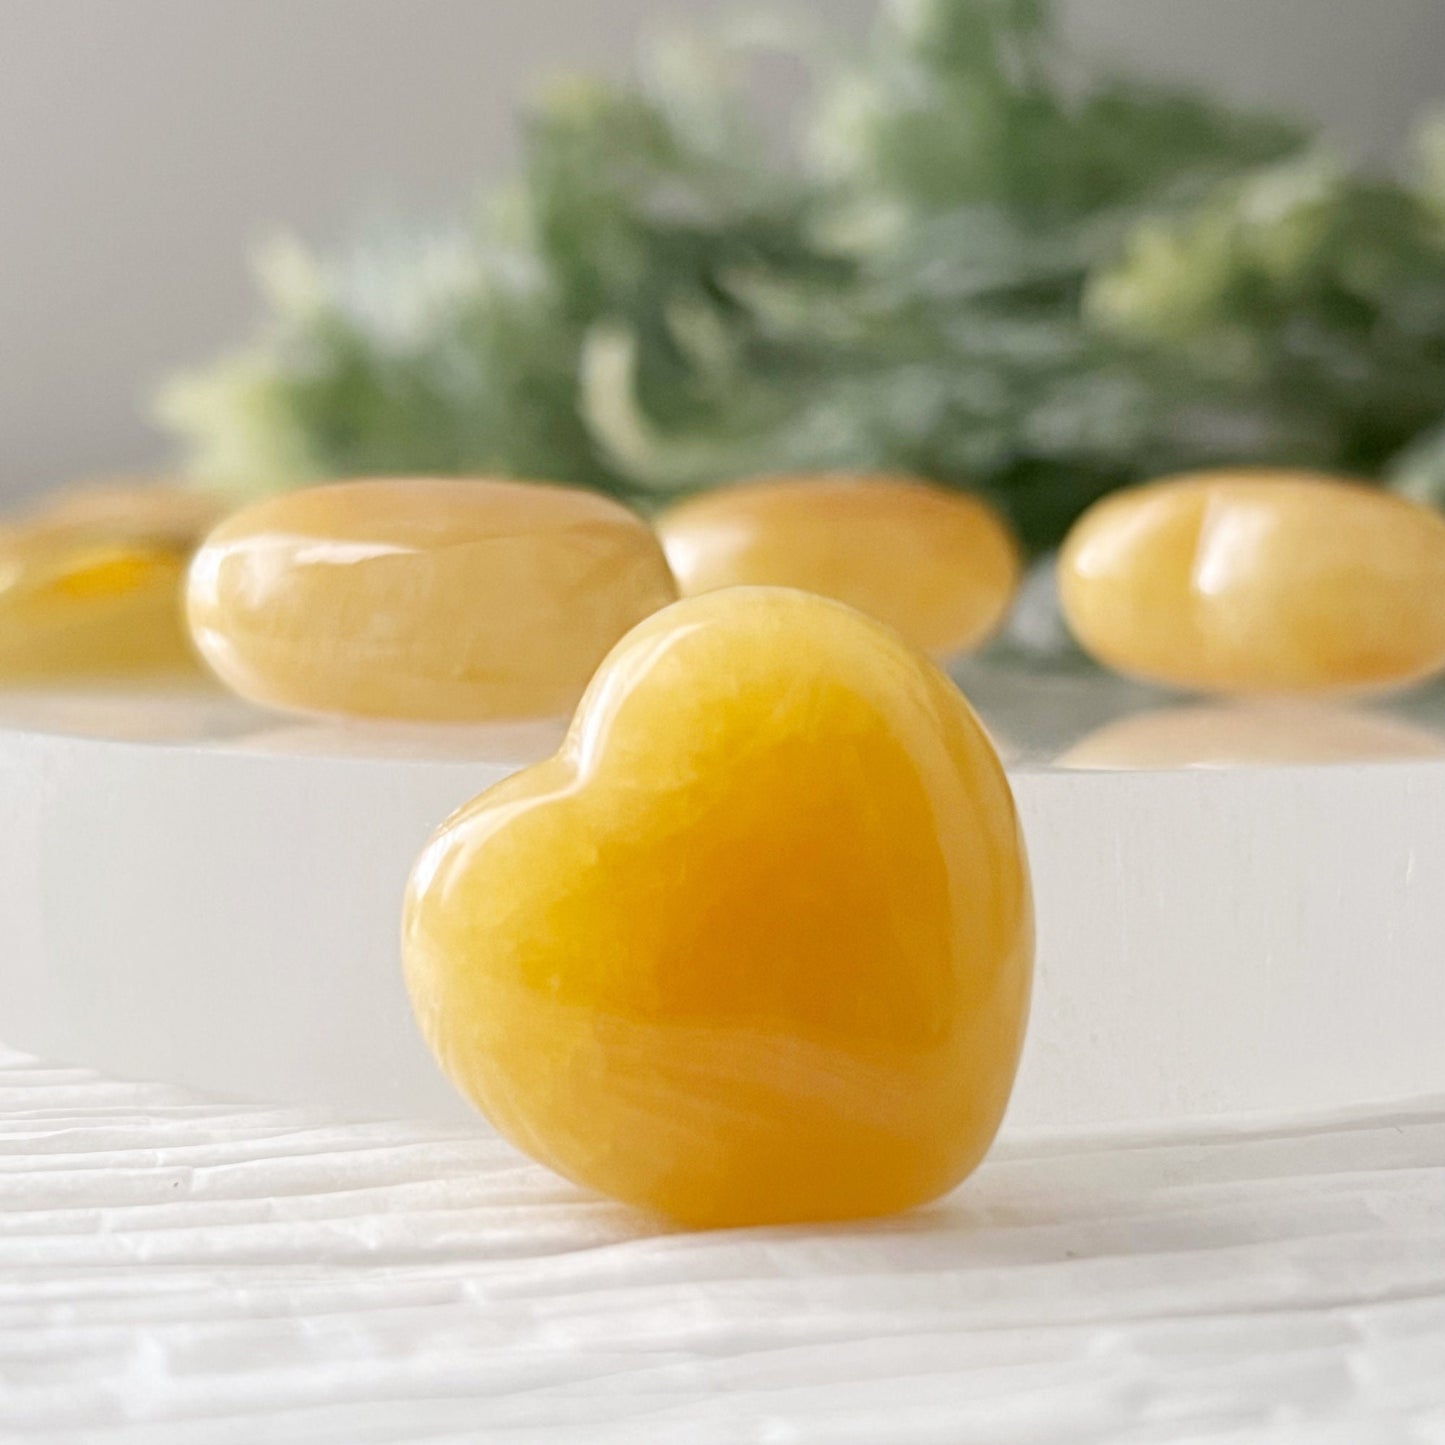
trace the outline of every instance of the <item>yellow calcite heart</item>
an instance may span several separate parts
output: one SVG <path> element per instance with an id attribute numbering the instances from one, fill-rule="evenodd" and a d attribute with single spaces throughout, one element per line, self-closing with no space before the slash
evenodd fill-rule
<path id="1" fill-rule="evenodd" d="M 1115 493 L 1085 512 L 1067 538 L 1058 563 L 1059 596 L 1064 615 L 1083 649 L 1122 674 L 1189 689 L 1227 693 L 1292 693 L 1361 692 L 1398 686 L 1445 668 L 1445 518 L 1425 507 L 1372 487 L 1307 473 L 1239 471 L 1192 475 Z"/>
<path id="2" fill-rule="evenodd" d="M 871 1216 L 922 1203 L 954 1187 L 982 1158 L 1004 1114 L 1023 1038 L 1032 971 L 1033 925 L 1027 866 L 1009 785 L 986 734 L 955 686 L 890 631 L 839 603 L 788 589 L 740 588 L 678 603 L 640 625 L 611 654 L 591 684 L 559 754 L 487 790 L 445 823 L 414 868 L 403 923 L 406 979 L 421 1028 L 448 1077 L 515 1144 L 573 1181 L 693 1226 L 719 1226 Z"/>
<path id="3" fill-rule="evenodd" d="M 445 722 L 567 714 L 608 649 L 635 623 L 676 597 L 676 588 L 654 533 L 638 516 L 608 498 L 577 489 L 507 481 L 419 479 L 343 482 L 269 498 L 236 513 L 208 536 L 191 569 L 187 603 L 191 627 L 200 651 L 224 682 L 250 701 L 297 711 Z"/>
<path id="4" fill-rule="evenodd" d="M 765 478 L 712 491 L 674 506 L 659 517 L 656 525 L 684 596 L 736 585 L 779 585 L 799 588 L 842 600 L 893 626 L 911 643 L 934 657 L 946 658 L 977 648 L 1004 618 L 1020 578 L 1020 553 L 1005 521 L 982 500 L 906 477 L 859 474 L 820 474 Z"/>

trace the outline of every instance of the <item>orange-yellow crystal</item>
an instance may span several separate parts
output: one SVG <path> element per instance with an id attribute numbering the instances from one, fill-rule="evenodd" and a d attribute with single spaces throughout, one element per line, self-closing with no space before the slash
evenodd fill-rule
<path id="1" fill-rule="evenodd" d="M 657 527 L 684 596 L 736 585 L 792 586 L 842 600 L 895 627 L 913 646 L 943 659 L 975 648 L 997 628 L 1007 611 L 1020 576 L 1020 552 L 1004 520 L 982 500 L 904 477 L 860 474 L 823 474 L 767 478 L 719 489 L 676 505 L 658 518 Z"/>
<path id="2" fill-rule="evenodd" d="M 168 539 L 191 548 L 231 510 L 227 503 L 213 493 L 174 483 L 135 480 L 78 484 L 60 490 L 48 498 L 43 508 L 32 514 L 35 520 L 52 527 L 63 526 L 138 538 Z"/>
<path id="3" fill-rule="evenodd" d="M 1079 643 L 1101 663 L 1133 677 L 1188 689 L 1229 693 L 1312 694 L 1389 688 L 1424 677 L 1445 666 L 1445 520 L 1428 508 L 1368 486 L 1306 473 L 1239 471 L 1185 476 L 1114 494 L 1087 511 L 1066 539 L 1058 565 L 1060 604 Z"/>
<path id="4" fill-rule="evenodd" d="M 199 536 L 221 513 L 214 499 L 173 487 L 134 484 L 126 486 L 95 485 L 62 493 L 0 530 L 0 680 L 21 681 L 75 677 L 124 677 L 194 671 L 198 665 L 181 612 L 185 568 Z"/>
<path id="5" fill-rule="evenodd" d="M 207 538 L 191 569 L 187 606 L 193 635 L 208 663 L 236 692 L 256 702 L 294 710 L 443 722 L 471 722 L 510 717 L 566 715 L 609 648 L 635 623 L 675 598 L 677 592 L 656 537 L 639 517 L 608 498 L 580 490 L 504 480 L 357 480 L 269 498 L 231 516 Z"/>
<path id="6" fill-rule="evenodd" d="M 695 1227 L 863 1217 L 903 1209 L 946 1193 L 980 1162 L 1004 1113 L 1024 1035 L 1034 939 L 1027 866 L 1009 786 L 986 734 L 955 686 L 886 628 L 835 602 L 788 589 L 744 588 L 680 602 L 634 629 L 598 671 L 559 754 L 487 790 L 444 824 L 414 868 L 404 914 L 405 975 L 421 1029 L 450 1079 L 516 1145 L 575 1182 Z"/>

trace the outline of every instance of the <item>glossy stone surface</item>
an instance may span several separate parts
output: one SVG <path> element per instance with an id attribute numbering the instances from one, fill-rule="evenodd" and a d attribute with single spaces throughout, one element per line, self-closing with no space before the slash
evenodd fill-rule
<path id="1" fill-rule="evenodd" d="M 597 673 L 559 753 L 487 790 L 444 824 L 415 867 L 407 896 L 403 940 L 407 983 L 422 1030 L 448 1076 L 516 1145 L 576 1182 L 690 1225 L 718 1226 L 870 1216 L 912 1206 L 947 1192 L 981 1160 L 1005 1110 L 1023 1038 L 1032 971 L 1033 925 L 1027 866 L 1009 786 L 985 733 L 953 684 L 888 630 L 833 601 L 786 589 L 747 588 L 682 601 L 634 629 Z"/>
<path id="2" fill-rule="evenodd" d="M 46 527 L 19 527 L 0 535 L 0 681 L 64 678 L 70 676 L 118 676 L 195 670 L 196 660 L 181 618 L 181 591 L 190 548 L 163 541 L 134 540 Z"/>
<path id="3" fill-rule="evenodd" d="M 30 519 L 48 526 L 80 528 L 136 538 L 171 539 L 192 547 L 232 509 L 226 500 L 212 493 L 177 483 L 132 480 L 78 484 L 61 489 L 47 498 L 43 506 L 32 514 Z"/>
<path id="4" fill-rule="evenodd" d="M 656 536 L 640 518 L 618 504 L 591 492 L 519 482 L 421 479 L 344 482 L 266 499 L 230 517 L 208 537 L 191 570 L 187 612 L 202 655 L 225 682 L 250 701 L 301 711 L 448 722 L 565 714 L 575 704 L 597 664 L 626 630 L 677 595 Z"/>
<path id="5" fill-rule="evenodd" d="M 182 616 L 182 580 L 191 552 L 205 531 L 222 515 L 224 505 L 212 497 L 176 486 L 133 482 L 122 484 L 92 484 L 64 490 L 0 529 L 0 681 L 196 672 L 199 666 Z"/>
<path id="6" fill-rule="evenodd" d="M 1222 472 L 1177 478 L 1114 494 L 1092 507 L 1076 524 L 1059 556 L 1060 605 L 1077 639 L 1098 661 L 1124 674 L 1181 688 L 1228 693 L 1294 693 L 1359 692 L 1389 688 L 1428 676 L 1445 666 L 1445 520 L 1431 510 L 1374 488 L 1304 473 Z"/>
<path id="7" fill-rule="evenodd" d="M 1019 581 L 1021 556 L 1004 520 L 982 500 L 904 477 L 877 475 L 824 474 L 761 479 L 712 491 L 675 506 L 658 517 L 658 529 L 684 596 L 736 585 L 792 586 L 847 602 L 896 628 L 913 645 L 935 657 L 948 658 L 976 648 L 1002 621 Z"/>

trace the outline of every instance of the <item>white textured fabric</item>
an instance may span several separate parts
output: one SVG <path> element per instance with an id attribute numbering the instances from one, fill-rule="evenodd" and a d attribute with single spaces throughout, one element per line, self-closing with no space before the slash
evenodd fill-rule
<path id="1" fill-rule="evenodd" d="M 1327 1119 L 1262 1122 L 1185 1134 L 1006 1140 L 976 1178 L 941 1206 L 871 1226 L 691 1234 L 661 1232 L 627 1212 L 583 1197 L 485 1134 L 400 1123 L 344 1123 L 300 1111 L 208 1102 L 170 1088 L 116 1083 L 12 1055 L 0 1056 L 0 1440 L 148 1445 L 410 1442 L 856 1442 L 860 1445 L 1199 1442 L 1395 1445 L 1445 1441 L 1445 1100 Z"/>

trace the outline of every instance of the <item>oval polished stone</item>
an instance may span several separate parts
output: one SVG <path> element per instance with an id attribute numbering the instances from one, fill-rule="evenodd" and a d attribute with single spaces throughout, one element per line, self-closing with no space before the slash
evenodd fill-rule
<path id="1" fill-rule="evenodd" d="M 237 693 L 256 702 L 292 710 L 457 723 L 564 713 L 574 705 L 599 661 L 628 628 L 677 595 L 656 536 L 636 514 L 596 493 L 532 483 L 488 480 L 420 479 L 340 482 L 269 498 L 232 515 L 207 538 L 190 570 L 188 610 L 193 635 L 206 661 Z"/>
<path id="2" fill-rule="evenodd" d="M 1060 606 L 1080 645 L 1101 663 L 1133 677 L 1187 689 L 1228 693 L 1323 693 L 1384 689 L 1422 678 L 1445 666 L 1445 520 L 1430 509 L 1366 485 L 1305 473 L 1237 471 L 1190 475 L 1116 493 L 1087 510 L 1066 539 L 1058 567 Z"/>
<path id="3" fill-rule="evenodd" d="M 14 681 L 75 676 L 116 677 L 197 671 L 198 663 L 183 617 L 183 581 L 189 557 L 204 531 L 222 515 L 222 503 L 176 486 L 135 484 L 91 485 L 58 493 L 0 531 L 0 678 Z"/>
<path id="4" fill-rule="evenodd" d="M 189 550 L 168 545 L 20 527 L 0 537 L 0 680 L 26 680 L 80 675 L 102 677 L 195 670 L 197 663 L 181 618 L 181 594 Z"/>
<path id="5" fill-rule="evenodd" d="M 1004 1113 L 1023 1040 L 1031 978 L 1034 929 L 1027 866 L 1010 788 L 987 735 L 955 686 L 888 629 L 833 601 L 787 589 L 742 588 L 679 602 L 634 629 L 597 672 L 558 755 L 494 785 L 447 821 L 416 864 L 409 887 L 403 929 L 406 980 L 422 1031 L 450 1079 L 515 1144 L 575 1182 L 696 1227 L 861 1217 L 907 1208 L 951 1190 L 982 1158 Z"/>
<path id="6" fill-rule="evenodd" d="M 226 500 L 210 492 L 176 483 L 116 480 L 112 482 L 85 483 L 64 488 L 49 497 L 43 507 L 31 515 L 35 521 L 51 526 L 62 526 L 109 532 L 124 536 L 174 540 L 192 547 L 233 508 Z"/>
<path id="7" fill-rule="evenodd" d="M 981 499 L 905 477 L 881 475 L 823 474 L 765 478 L 721 488 L 678 504 L 658 517 L 658 530 L 684 596 L 736 585 L 791 586 L 844 601 L 893 626 L 911 643 L 934 657 L 947 658 L 978 647 L 1001 623 L 1019 581 L 1019 550 L 1004 520 Z"/>

